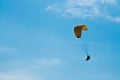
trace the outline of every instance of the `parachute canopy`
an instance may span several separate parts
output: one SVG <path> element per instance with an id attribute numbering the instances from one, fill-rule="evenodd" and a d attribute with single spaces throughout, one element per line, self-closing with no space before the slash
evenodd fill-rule
<path id="1" fill-rule="evenodd" d="M 79 24 L 81 25 L 76 25 L 74 28 L 74 33 L 77 38 L 80 38 L 82 34 L 82 30 L 87 31 L 88 29 L 86 25 L 84 24 Z"/>

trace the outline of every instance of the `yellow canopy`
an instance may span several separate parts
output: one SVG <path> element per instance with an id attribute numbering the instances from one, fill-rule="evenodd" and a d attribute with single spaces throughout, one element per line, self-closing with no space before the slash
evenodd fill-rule
<path id="1" fill-rule="evenodd" d="M 77 38 L 80 38 L 82 34 L 82 30 L 86 31 L 87 30 L 88 30 L 87 26 L 84 24 L 79 24 L 81 25 L 76 25 L 74 28 L 74 33 Z"/>

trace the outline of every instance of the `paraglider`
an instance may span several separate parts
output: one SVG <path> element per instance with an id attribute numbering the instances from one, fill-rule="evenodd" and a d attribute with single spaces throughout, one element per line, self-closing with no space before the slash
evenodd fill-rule
<path id="1" fill-rule="evenodd" d="M 76 25 L 74 28 L 74 33 L 76 37 L 77 38 L 81 38 L 82 34 L 82 31 L 87 31 L 88 29 L 88 27 L 84 24 L 78 24 L 80 25 Z M 89 57 L 88 53 L 86 49 L 87 58 L 85 59 L 86 61 L 90 60 L 90 55 Z"/>

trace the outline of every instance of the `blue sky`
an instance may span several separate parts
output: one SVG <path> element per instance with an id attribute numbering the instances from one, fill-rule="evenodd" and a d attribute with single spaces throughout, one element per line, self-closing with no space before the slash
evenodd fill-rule
<path id="1" fill-rule="evenodd" d="M 44 0 L 0 0 L 0 80 L 89 80 L 120 80 L 120 73 L 119 69 L 120 65 L 120 26 L 120 2 L 117 0 L 60 0 L 62 1 L 56 0 L 50 0 L 52 1 Z M 81 39 L 77 39 L 74 35 L 73 30 L 74 26 L 78 24 L 86 24 L 89 29 L 87 32 L 87 35 L 84 31 Z M 86 56 L 85 51 L 86 46 L 91 57 L 92 57 L 90 61 L 86 62 L 85 59 Z"/>

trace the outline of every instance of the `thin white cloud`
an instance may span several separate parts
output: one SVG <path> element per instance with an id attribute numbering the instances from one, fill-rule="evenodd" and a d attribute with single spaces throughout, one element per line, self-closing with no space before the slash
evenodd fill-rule
<path id="1" fill-rule="evenodd" d="M 19 50 L 17 48 L 13 48 L 5 46 L 0 46 L 0 52 L 15 52 Z"/>
<path id="2" fill-rule="evenodd" d="M 116 4 L 118 2 L 115 0 L 99 0 L 103 3 L 115 4 L 114 3 Z"/>
<path id="3" fill-rule="evenodd" d="M 56 66 L 61 64 L 61 59 L 57 58 L 43 58 L 41 59 L 32 59 L 28 61 L 23 61 L 25 62 L 21 61 L 16 61 L 12 63 L 5 65 L 8 66 L 9 66 L 9 68 L 5 70 L 1 71 L 0 72 L 0 80 L 42 80 L 46 77 L 43 77 L 48 75 L 44 75 L 44 73 L 48 73 L 47 69 L 48 71 L 49 67 L 52 72 L 51 67 L 53 68 L 56 67 Z M 37 71 L 39 71 L 40 72 L 37 73 Z M 44 71 L 45 72 L 41 72 L 41 71 Z M 54 74 L 54 69 L 53 72 Z M 39 75 L 38 74 L 39 73 Z"/>
<path id="4" fill-rule="evenodd" d="M 62 3 L 58 2 L 60 3 L 56 3 L 48 6 L 46 10 L 48 11 L 49 10 L 53 11 L 62 15 L 63 16 L 67 16 L 78 17 L 82 17 L 83 18 L 88 17 L 93 18 L 93 14 L 95 16 L 99 15 L 99 10 L 97 4 L 96 6 L 96 1 L 94 0 L 89 1 L 85 0 L 73 0 L 75 1 L 71 0 L 68 0 Z"/>
<path id="5" fill-rule="evenodd" d="M 38 80 L 34 77 L 36 76 L 34 76 L 30 73 L 27 72 L 27 74 L 25 71 L 21 72 L 17 71 L 7 71 L 9 72 L 5 71 L 7 72 L 0 72 L 0 80 Z"/>
<path id="6" fill-rule="evenodd" d="M 36 60 L 36 64 L 42 66 L 47 67 L 51 67 L 61 64 L 62 60 L 61 62 L 61 59 L 55 58 L 49 59 L 51 58 L 42 58 L 44 59 L 40 59 Z"/>
<path id="7" fill-rule="evenodd" d="M 120 16 L 116 17 L 110 16 L 106 16 L 107 19 L 108 17 L 108 19 L 117 23 L 120 23 Z"/>
<path id="8" fill-rule="evenodd" d="M 117 0 L 64 0 L 66 1 L 56 3 L 49 5 L 46 9 L 46 11 L 51 11 L 66 17 L 66 16 L 70 16 L 71 18 L 71 16 L 76 18 L 80 17 L 78 18 L 83 18 L 92 19 L 101 17 L 104 18 L 109 19 L 105 16 L 109 16 L 108 13 L 110 13 L 109 10 L 106 9 L 110 6 L 116 5 L 117 4 Z M 112 19 L 112 21 L 119 22 L 119 18 L 114 17 L 110 19 Z"/>

